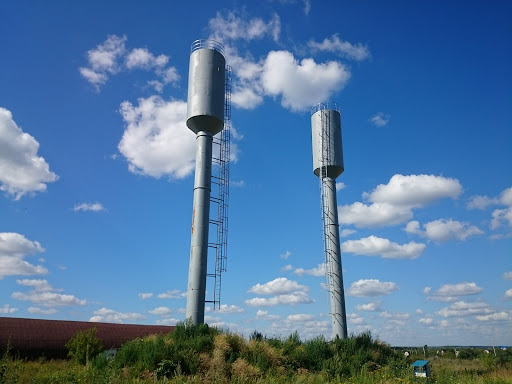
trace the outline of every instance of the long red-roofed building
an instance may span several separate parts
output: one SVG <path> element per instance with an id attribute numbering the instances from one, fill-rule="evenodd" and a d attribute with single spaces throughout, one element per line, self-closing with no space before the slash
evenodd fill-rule
<path id="1" fill-rule="evenodd" d="M 10 352 L 22 357 L 35 358 L 43 356 L 49 358 L 65 358 L 67 354 L 66 344 L 77 331 L 97 328 L 97 336 L 102 342 L 105 349 L 117 349 L 127 341 L 155 334 L 166 334 L 174 330 L 175 326 L 145 325 L 121 324 L 94 322 L 50 320 L 19 318 L 0 317 L 0 351 L 4 352 L 9 344 Z"/>

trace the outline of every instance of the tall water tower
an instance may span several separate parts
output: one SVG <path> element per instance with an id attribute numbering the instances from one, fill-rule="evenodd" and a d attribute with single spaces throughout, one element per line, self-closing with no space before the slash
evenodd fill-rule
<path id="1" fill-rule="evenodd" d="M 340 112 L 337 103 L 322 103 L 312 108 L 311 114 L 313 166 L 314 174 L 320 178 L 320 184 L 323 230 L 323 238 L 327 283 L 331 307 L 330 314 L 332 326 L 332 337 L 347 338 L 347 328 L 341 257 L 336 190 L 336 178 L 344 171 Z"/>
<path id="2" fill-rule="evenodd" d="M 197 147 L 192 219 L 191 240 L 186 312 L 186 320 L 190 319 L 193 324 L 202 324 L 204 320 L 208 248 L 212 163 L 212 148 L 213 136 L 222 131 L 224 126 L 225 86 L 225 59 L 222 53 L 222 46 L 217 42 L 210 40 L 197 40 L 192 44 L 190 57 L 188 91 L 187 114 L 187 127 L 196 134 Z"/>

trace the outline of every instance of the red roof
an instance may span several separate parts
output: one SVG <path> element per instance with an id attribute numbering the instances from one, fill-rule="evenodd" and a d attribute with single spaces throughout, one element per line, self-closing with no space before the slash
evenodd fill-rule
<path id="1" fill-rule="evenodd" d="M 84 330 L 97 327 L 97 337 L 102 340 L 105 349 L 119 348 L 124 342 L 153 334 L 173 332 L 174 326 L 145 325 L 121 324 L 75 321 L 48 320 L 0 317 L 0 350 L 5 351 L 9 342 L 12 352 L 19 353 L 21 357 L 37 357 L 43 355 L 47 357 L 64 357 L 68 354 L 65 345 L 78 330 Z"/>

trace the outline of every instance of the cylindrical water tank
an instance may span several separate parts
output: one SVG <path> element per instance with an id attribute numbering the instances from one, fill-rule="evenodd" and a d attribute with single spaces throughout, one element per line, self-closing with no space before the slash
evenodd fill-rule
<path id="1" fill-rule="evenodd" d="M 189 71 L 187 113 L 187 126 L 196 134 L 200 131 L 206 131 L 214 135 L 223 130 L 224 120 L 225 86 L 225 59 L 222 53 L 222 46 L 218 43 L 212 40 L 197 40 L 192 45 L 190 60 Z"/>
<path id="2" fill-rule="evenodd" d="M 335 179 L 344 171 L 342 143 L 341 124 L 340 113 L 337 104 L 332 102 L 319 104 L 312 109 L 311 115 L 312 137 L 313 168 L 315 175 L 322 178 L 327 177 Z"/>

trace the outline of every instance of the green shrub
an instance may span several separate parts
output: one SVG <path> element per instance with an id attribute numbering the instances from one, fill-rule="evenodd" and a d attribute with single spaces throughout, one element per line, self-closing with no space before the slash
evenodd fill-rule
<path id="1" fill-rule="evenodd" d="M 86 330 L 76 332 L 68 342 L 65 347 L 68 349 L 68 356 L 72 358 L 75 361 L 83 365 L 87 364 L 94 357 L 104 350 L 101 340 L 96 336 L 97 328 L 91 328 Z"/>

